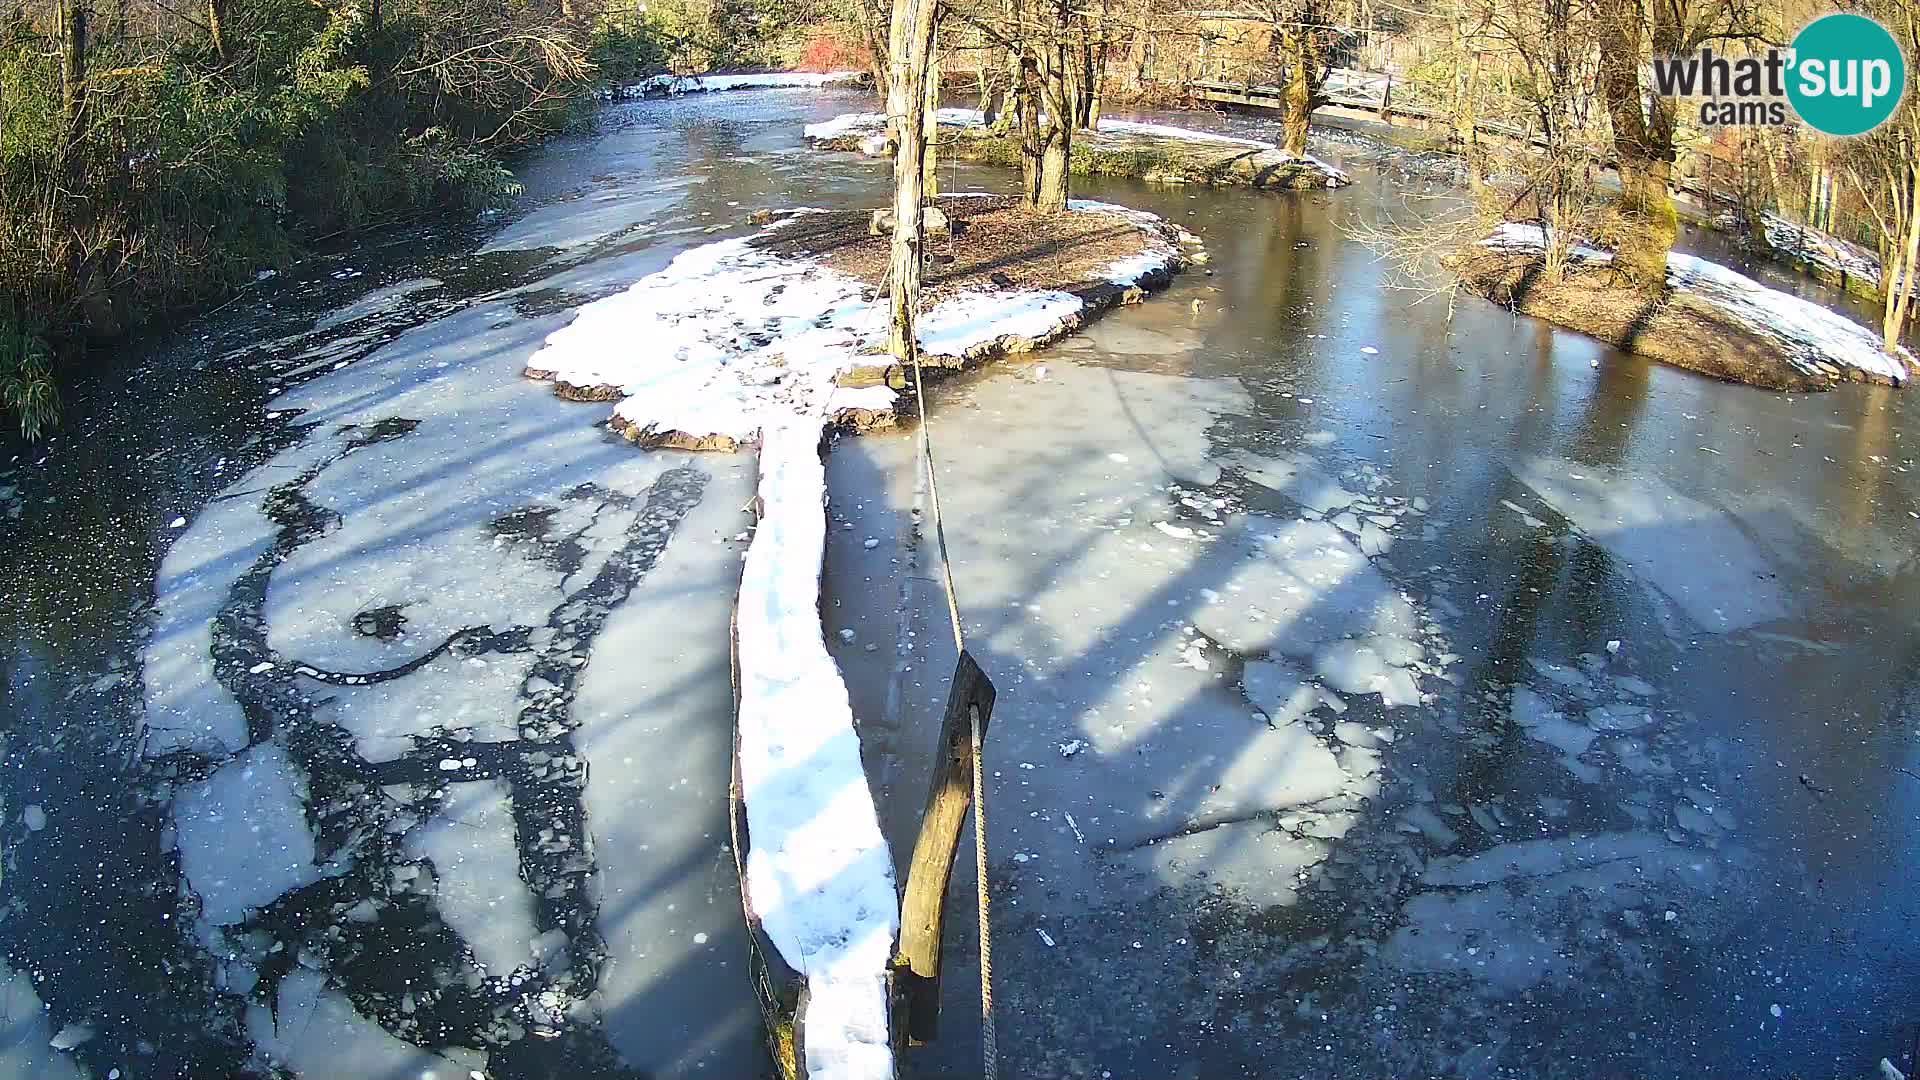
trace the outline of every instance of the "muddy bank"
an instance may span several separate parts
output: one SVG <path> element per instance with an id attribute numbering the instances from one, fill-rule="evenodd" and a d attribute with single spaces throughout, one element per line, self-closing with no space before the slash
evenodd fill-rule
<path id="1" fill-rule="evenodd" d="M 1235 186 L 1282 190 L 1321 189 L 1343 186 L 1351 181 L 1342 171 L 1309 155 L 1295 158 L 1272 144 L 1163 125 L 1103 120 L 1098 131 L 1074 133 L 1069 169 L 1075 175 L 1135 178 L 1156 184 Z M 943 108 L 940 112 L 938 154 L 952 160 L 1019 169 L 1021 154 L 1018 131 L 987 126 L 975 110 Z M 888 152 L 881 114 L 851 114 L 808 127 L 806 135 L 813 148 L 883 156 Z"/>

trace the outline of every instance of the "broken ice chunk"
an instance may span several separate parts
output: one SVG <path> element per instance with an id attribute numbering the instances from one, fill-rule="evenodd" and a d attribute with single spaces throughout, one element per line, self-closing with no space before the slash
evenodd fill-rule
<path id="1" fill-rule="evenodd" d="M 1412 673 L 1397 665 L 1413 662 L 1419 658 L 1419 647 L 1407 640 L 1388 636 L 1338 641 L 1327 647 L 1315 658 L 1315 670 L 1328 685 L 1343 692 L 1352 694 L 1379 693 L 1386 707 L 1418 703 L 1420 696 L 1418 682 Z"/>
<path id="2" fill-rule="evenodd" d="M 1281 727 L 1305 718 L 1324 698 L 1322 690 L 1289 664 L 1276 660 L 1249 661 L 1243 673 L 1242 682 L 1249 701 L 1266 715 L 1273 726 Z"/>

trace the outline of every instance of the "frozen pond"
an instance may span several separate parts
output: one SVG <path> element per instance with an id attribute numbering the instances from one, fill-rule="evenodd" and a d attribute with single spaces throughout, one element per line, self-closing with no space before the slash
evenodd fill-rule
<path id="1" fill-rule="evenodd" d="M 1456 310 L 1395 288 L 1341 224 L 1399 208 L 1398 188 L 1445 190 L 1425 163 L 1342 138 L 1314 147 L 1358 181 L 1336 192 L 1278 195 L 1087 183 L 1079 193 L 1162 213 L 1203 236 L 1212 266 L 1047 354 L 942 384 L 933 398 L 948 528 L 970 644 L 1001 690 L 989 749 L 1002 1070 L 1031 1077 L 1864 1075 L 1911 1040 L 1919 776 L 1914 543 L 1920 491 L 1902 435 L 1920 404 L 1880 387 L 1796 399 L 1702 380 L 1462 298 Z M 725 807 L 731 727 L 727 629 L 755 474 L 751 455 L 642 452 L 604 431 L 605 406 L 566 404 L 519 370 L 578 305 L 618 290 L 764 206 L 877 204 L 881 166 L 802 150 L 801 125 L 865 106 L 853 92 L 772 91 L 609 107 L 599 136 L 557 144 L 522 169 L 531 193 L 512 214 L 469 230 L 387 236 L 303 266 L 211 317 L 108 362 L 61 436 L 0 465 L 4 728 L 0 1071 L 9 1076 L 755 1077 L 767 1069 L 750 992 Z M 910 847 L 950 651 L 908 438 L 843 439 L 833 450 L 824 622 L 847 678 L 896 860 Z M 954 900 L 944 1039 L 906 1058 L 917 1076 L 977 1069 L 970 902 Z M 948 188 L 1007 187 L 1008 175 L 955 167 Z"/>

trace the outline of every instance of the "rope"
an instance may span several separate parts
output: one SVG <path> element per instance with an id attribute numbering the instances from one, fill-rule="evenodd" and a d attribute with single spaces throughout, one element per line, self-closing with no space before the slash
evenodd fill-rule
<path id="1" fill-rule="evenodd" d="M 970 747 L 973 792 L 974 838 L 982 1032 L 983 1074 L 985 1080 L 998 1080 L 997 1034 L 994 1017 L 992 982 L 992 952 L 984 773 L 979 708 L 969 707 Z M 924 390 L 924 378 L 916 339 L 906 342 L 914 371 L 919 430 L 919 450 L 927 481 L 937 549 L 939 553 L 956 654 L 964 651 L 964 636 L 940 506 Z"/>

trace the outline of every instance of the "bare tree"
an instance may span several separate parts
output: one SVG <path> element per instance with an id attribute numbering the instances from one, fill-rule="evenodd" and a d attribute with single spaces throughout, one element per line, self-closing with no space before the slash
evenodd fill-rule
<path id="1" fill-rule="evenodd" d="M 1882 338 L 1884 351 L 1895 353 L 1913 310 L 1915 266 L 1920 262 L 1920 151 L 1920 113 L 1910 92 L 1887 123 L 1847 146 L 1840 165 L 1870 214 L 1880 236 L 1882 255 L 1881 287 L 1883 293 Z M 1920 15 L 1913 0 L 1878 0 L 1868 9 L 1899 39 L 1910 55 L 1920 55 Z"/>

